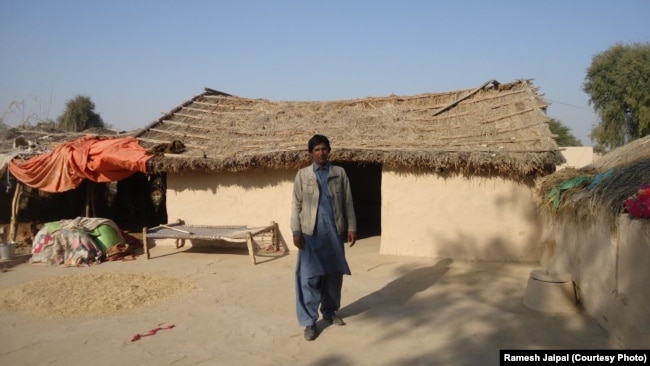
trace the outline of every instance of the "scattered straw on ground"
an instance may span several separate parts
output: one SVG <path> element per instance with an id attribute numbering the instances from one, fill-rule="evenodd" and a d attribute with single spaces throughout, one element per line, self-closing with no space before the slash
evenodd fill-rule
<path id="1" fill-rule="evenodd" d="M 36 280 L 14 287 L 0 290 L 0 311 L 14 311 L 27 312 L 31 315 L 51 318 L 109 315 L 159 304 L 171 298 L 188 292 L 195 288 L 195 284 L 165 275 L 149 273 L 96 273 L 94 274 L 79 274 Z"/>

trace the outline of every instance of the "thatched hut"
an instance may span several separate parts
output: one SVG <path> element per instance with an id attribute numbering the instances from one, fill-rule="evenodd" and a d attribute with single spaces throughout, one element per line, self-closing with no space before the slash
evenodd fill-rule
<path id="1" fill-rule="evenodd" d="M 148 168 L 152 173 L 163 172 L 167 174 L 167 210 L 170 220 L 181 219 L 190 224 L 210 225 L 265 224 L 272 220 L 278 223 L 284 238 L 290 238 L 289 222 L 292 185 L 297 169 L 310 163 L 306 143 L 315 132 L 328 136 L 332 144 L 332 161 L 346 168 L 350 176 L 361 235 L 381 235 L 381 253 L 390 254 L 500 260 L 537 260 L 539 256 L 539 228 L 533 203 L 534 179 L 552 172 L 565 161 L 550 132 L 545 114 L 546 103 L 528 79 L 505 84 L 490 81 L 475 89 L 407 96 L 372 97 L 360 99 L 316 102 L 306 101 L 275 101 L 237 97 L 210 89 L 177 107 L 136 134 L 141 145 L 154 149 L 161 146 L 184 146 L 184 150 L 150 159 Z"/>
<path id="2" fill-rule="evenodd" d="M 647 283 L 650 273 L 650 221 L 646 218 L 635 217 L 626 211 L 626 200 L 650 183 L 650 136 L 634 141 L 606 154 L 591 164 L 578 169 L 564 169 L 539 180 L 537 190 L 544 229 L 542 237 L 544 247 L 541 262 L 544 270 L 552 275 L 556 273 L 569 274 L 574 281 L 579 301 L 586 311 L 599 321 L 601 325 L 630 348 L 647 348 L 650 344 L 650 295 Z"/>

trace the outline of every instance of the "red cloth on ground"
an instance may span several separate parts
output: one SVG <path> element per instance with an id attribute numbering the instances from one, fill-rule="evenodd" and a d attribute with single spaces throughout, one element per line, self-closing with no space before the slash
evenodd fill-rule
<path id="1" fill-rule="evenodd" d="M 20 181 L 28 186 L 48 192 L 62 192 L 77 188 L 85 178 L 100 183 L 122 180 L 137 172 L 146 173 L 146 163 L 153 155 L 147 154 L 147 150 L 140 145 L 135 137 L 126 137 L 114 138 L 89 135 L 82 138 L 57 145 L 51 152 L 35 156 L 23 163 L 10 162 L 9 167 L 10 172 Z"/>

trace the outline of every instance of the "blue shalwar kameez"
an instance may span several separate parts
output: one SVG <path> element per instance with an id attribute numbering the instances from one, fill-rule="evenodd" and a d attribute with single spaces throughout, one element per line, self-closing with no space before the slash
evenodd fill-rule
<path id="1" fill-rule="evenodd" d="M 314 324 L 318 319 L 318 305 L 323 316 L 332 317 L 340 307 L 343 274 L 351 274 L 344 252 L 345 234 L 337 234 L 331 199 L 327 187 L 327 181 L 329 173 L 329 164 L 323 168 L 314 164 L 315 171 L 319 188 L 319 200 L 316 223 L 313 235 L 303 234 L 305 245 L 303 249 L 299 250 L 296 273 L 296 302 L 298 321 L 301 326 L 308 326 Z"/>

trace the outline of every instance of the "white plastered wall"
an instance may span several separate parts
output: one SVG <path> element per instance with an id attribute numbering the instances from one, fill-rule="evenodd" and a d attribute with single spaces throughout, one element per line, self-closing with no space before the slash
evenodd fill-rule
<path id="1" fill-rule="evenodd" d="M 488 178 L 444 177 L 434 173 L 418 174 L 394 171 L 384 171 L 382 178 L 382 226 L 381 253 L 385 254 L 489 260 L 538 261 L 541 253 L 539 222 L 537 218 L 532 187 L 500 178 Z"/>
<path id="2" fill-rule="evenodd" d="M 568 167 L 575 168 L 580 168 L 593 163 L 595 159 L 595 155 L 593 151 L 593 147 L 589 146 L 574 146 L 572 147 L 563 147 L 561 152 L 567 162 L 557 167 L 557 170 Z"/>
<path id="3" fill-rule="evenodd" d="M 280 230 L 282 241 L 291 240 L 289 227 L 291 198 L 295 171 L 261 170 L 235 173 L 213 173 L 193 172 L 181 174 L 167 174 L 167 212 L 170 223 L 180 218 L 188 225 L 247 225 L 251 227 L 259 227 L 268 225 L 273 221 L 277 223 Z M 173 244 L 172 240 L 156 240 L 157 244 Z"/>
<path id="4" fill-rule="evenodd" d="M 586 312 L 592 316 L 611 334 L 620 340 L 626 347 L 644 349 L 650 347 L 650 294 L 647 281 L 650 276 L 650 224 L 647 220 L 630 218 L 628 214 L 620 214 L 614 225 L 606 220 L 607 215 L 594 215 L 593 220 L 587 224 L 578 225 L 571 218 L 559 219 L 550 224 L 550 220 L 546 220 L 549 226 L 544 230 L 544 248 L 542 262 L 543 269 L 551 273 L 561 272 L 570 274 L 575 282 L 579 299 Z"/>
<path id="5" fill-rule="evenodd" d="M 537 219 L 532 190 L 529 186 L 500 178 L 444 178 L 436 174 L 415 174 L 407 172 L 384 171 L 382 177 L 382 211 L 380 252 L 384 254 L 488 260 L 538 261 L 542 250 L 539 242 L 540 230 Z M 295 171 L 278 171 L 271 170 L 234 173 L 202 173 L 168 174 L 167 210 L 170 223 L 182 218 L 187 224 L 204 225 L 237 225 L 264 226 L 275 220 L 279 226 L 281 239 L 289 250 L 293 250 L 289 221 L 292 189 Z M 174 240 L 156 240 L 157 245 L 174 245 Z"/>

